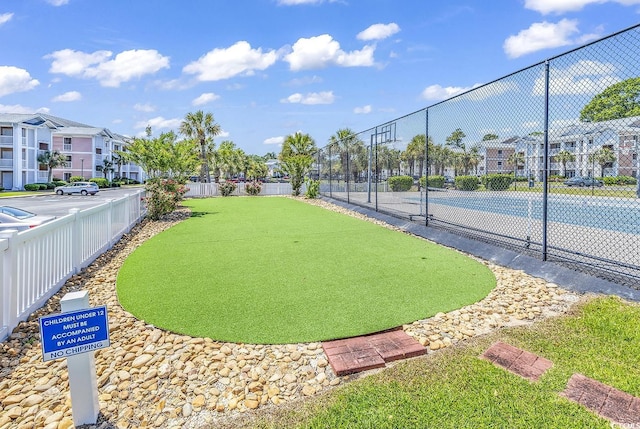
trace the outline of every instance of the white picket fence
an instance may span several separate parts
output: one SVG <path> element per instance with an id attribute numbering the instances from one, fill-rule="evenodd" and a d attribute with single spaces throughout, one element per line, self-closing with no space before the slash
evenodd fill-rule
<path id="1" fill-rule="evenodd" d="M 215 183 L 199 183 L 190 182 L 185 185 L 190 189 L 185 195 L 185 197 L 205 197 L 220 196 L 219 189 L 219 184 Z M 259 195 L 291 195 L 292 191 L 291 183 L 263 183 L 261 191 Z M 236 183 L 237 187 L 233 194 L 241 196 L 247 194 L 245 190 L 245 183 Z M 304 194 L 306 191 L 306 186 L 303 184 L 300 192 Z"/>
<path id="2" fill-rule="evenodd" d="M 141 221 L 146 213 L 141 202 L 144 190 L 139 191 L 86 210 L 71 209 L 69 214 L 39 227 L 21 232 L 13 231 L 0 232 L 0 278 L 2 282 L 0 310 L 0 341 L 4 341 L 21 321 L 26 320 L 32 312 L 41 307 L 50 297 L 56 293 L 71 276 L 78 273 L 111 247 L 136 224 Z"/>

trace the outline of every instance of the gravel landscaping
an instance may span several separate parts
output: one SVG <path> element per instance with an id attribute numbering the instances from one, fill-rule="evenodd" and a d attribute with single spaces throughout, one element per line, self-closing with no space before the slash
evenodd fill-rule
<path id="1" fill-rule="evenodd" d="M 42 362 L 37 317 L 61 311 L 59 300 L 68 292 L 84 289 L 89 291 L 92 306 L 107 304 L 108 308 L 111 347 L 95 352 L 101 414 L 96 428 L 132 428 L 143 427 L 194 428 L 227 424 L 256 410 L 294 403 L 345 383 L 358 376 L 337 377 L 329 365 L 320 343 L 277 345 L 258 345 L 223 343 L 207 338 L 194 338 L 163 331 L 136 319 L 119 306 L 115 290 L 117 271 L 124 260 L 143 241 L 190 216 L 187 210 L 181 209 L 159 221 L 144 221 L 80 274 L 72 277 L 48 303 L 15 330 L 8 340 L 0 345 L 0 429 L 41 427 L 62 429 L 73 427 L 65 359 Z M 555 285 L 529 275 L 482 261 L 496 274 L 497 286 L 485 299 L 473 305 L 404 326 L 404 330 L 428 348 L 430 353 L 501 327 L 529 323 L 565 312 L 580 297 Z M 347 213 L 344 209 L 321 200 L 308 200 L 312 204 Z M 351 215 L 364 218 L 359 214 L 347 212 Z"/>

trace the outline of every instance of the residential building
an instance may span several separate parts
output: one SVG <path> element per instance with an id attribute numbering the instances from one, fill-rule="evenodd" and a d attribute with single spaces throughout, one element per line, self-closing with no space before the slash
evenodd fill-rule
<path id="1" fill-rule="evenodd" d="M 105 177 L 110 180 L 115 177 L 116 172 L 120 171 L 120 176 L 142 181 L 145 177 L 140 167 L 129 163 L 116 165 L 118 158 L 117 151 L 126 149 L 128 138 L 104 128 L 96 127 L 42 113 L 26 114 L 10 114 L 0 113 L 0 184 L 4 189 L 21 190 L 25 184 L 46 182 L 48 175 L 47 166 L 39 164 L 36 158 L 45 151 L 57 151 L 66 156 L 67 162 L 59 168 L 53 169 L 53 177 L 67 181 L 73 176 L 80 176 L 89 179 L 93 177 Z M 110 167 L 105 172 L 105 165 Z"/>

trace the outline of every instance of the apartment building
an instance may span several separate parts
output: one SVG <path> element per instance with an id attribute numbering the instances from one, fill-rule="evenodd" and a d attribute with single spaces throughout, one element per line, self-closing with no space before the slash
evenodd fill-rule
<path id="1" fill-rule="evenodd" d="M 125 149 L 130 139 L 105 128 L 96 127 L 42 113 L 22 114 L 0 113 L 0 186 L 9 190 L 19 190 L 29 183 L 46 182 L 48 175 L 47 166 L 37 163 L 38 156 L 46 151 L 58 151 L 66 157 L 66 164 L 53 170 L 53 177 L 68 181 L 73 176 L 80 176 L 89 179 L 93 177 L 105 177 L 110 180 L 114 177 L 124 177 L 140 181 L 146 179 L 140 167 L 134 164 L 122 162 L 116 152 Z"/>

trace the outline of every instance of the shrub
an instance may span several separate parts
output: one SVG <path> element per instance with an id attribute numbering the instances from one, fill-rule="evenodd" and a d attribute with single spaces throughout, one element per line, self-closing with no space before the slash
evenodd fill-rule
<path id="1" fill-rule="evenodd" d="M 440 175 L 432 175 L 427 178 L 424 176 L 420 177 L 419 181 L 421 187 L 425 187 L 425 182 L 429 188 L 444 188 L 445 184 L 445 177 Z"/>
<path id="2" fill-rule="evenodd" d="M 72 183 L 80 181 L 85 181 L 84 177 L 80 176 L 71 176 L 69 180 L 70 183 Z"/>
<path id="3" fill-rule="evenodd" d="M 466 191 L 473 191 L 478 189 L 479 185 L 479 179 L 475 176 L 455 176 L 455 183 L 456 189 Z"/>
<path id="4" fill-rule="evenodd" d="M 253 182 L 249 182 L 245 184 L 245 190 L 248 195 L 254 196 L 258 195 L 261 191 L 261 186 L 260 182 L 254 181 Z"/>
<path id="5" fill-rule="evenodd" d="M 222 196 L 227 197 L 225 196 L 230 196 L 236 189 L 236 184 L 230 181 L 226 181 L 219 184 L 219 189 Z"/>
<path id="6" fill-rule="evenodd" d="M 89 181 L 97 184 L 99 188 L 105 188 L 109 186 L 109 183 L 107 179 L 105 178 L 91 178 Z"/>
<path id="7" fill-rule="evenodd" d="M 562 182 L 567 179 L 564 176 L 560 175 L 549 175 L 548 177 L 548 181 L 551 182 Z"/>
<path id="8" fill-rule="evenodd" d="M 171 179 L 154 179 L 147 181 L 146 186 L 148 197 L 146 198 L 148 215 L 152 220 L 157 220 L 163 215 L 174 211 L 184 196 L 188 189 L 184 184 Z"/>
<path id="9" fill-rule="evenodd" d="M 39 191 L 40 189 L 40 185 L 35 183 L 33 184 L 26 184 L 24 185 L 24 189 L 27 191 Z"/>
<path id="10" fill-rule="evenodd" d="M 398 192 L 409 191 L 413 184 L 413 179 L 409 176 L 394 176 L 388 178 L 388 183 L 392 191 Z"/>
<path id="11" fill-rule="evenodd" d="M 55 184 L 52 182 L 47 183 L 39 182 L 35 184 L 41 185 L 40 186 L 41 190 L 49 189 L 53 189 L 55 188 Z"/>
<path id="12" fill-rule="evenodd" d="M 502 191 L 508 189 L 513 182 L 513 175 L 507 174 L 491 174 L 483 176 L 481 180 L 486 189 L 494 191 Z"/>
<path id="13" fill-rule="evenodd" d="M 308 179 L 306 183 L 306 191 L 305 196 L 309 199 L 313 199 L 317 198 L 319 194 L 320 182 L 319 180 L 314 180 Z"/>
<path id="14" fill-rule="evenodd" d="M 637 179 L 633 177 L 629 176 L 608 176 L 601 179 L 605 185 L 634 185 L 637 183 Z"/>
<path id="15" fill-rule="evenodd" d="M 121 187 L 121 182 L 115 181 L 110 184 L 111 187 Z"/>
<path id="16" fill-rule="evenodd" d="M 54 187 L 67 185 L 67 183 L 66 181 L 54 179 L 54 181 L 52 182 L 54 185 Z"/>

